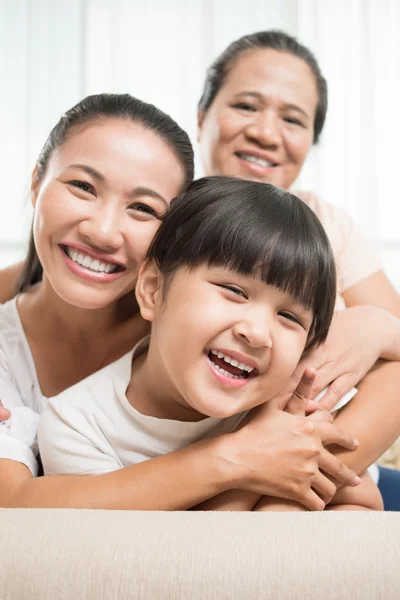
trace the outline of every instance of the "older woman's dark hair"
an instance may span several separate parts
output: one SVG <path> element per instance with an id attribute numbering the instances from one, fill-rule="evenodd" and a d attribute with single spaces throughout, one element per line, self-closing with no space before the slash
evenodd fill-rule
<path id="1" fill-rule="evenodd" d="M 106 119 L 120 119 L 133 122 L 153 132 L 163 140 L 175 154 L 184 171 L 184 182 L 181 191 L 185 190 L 193 180 L 194 174 L 194 161 L 192 145 L 186 132 L 180 128 L 174 120 L 153 105 L 143 102 L 127 94 L 99 94 L 87 97 L 65 113 L 50 133 L 38 158 L 35 173 L 35 182 L 39 183 L 43 179 L 50 159 L 54 151 L 67 142 L 77 129 L 94 122 Z M 23 270 L 18 283 L 17 292 L 23 292 L 42 279 L 42 267 L 36 251 L 33 234 L 31 234 L 28 251 Z"/>
<path id="2" fill-rule="evenodd" d="M 227 76 L 234 66 L 235 62 L 243 52 L 253 49 L 270 49 L 290 54 L 303 60 L 310 68 L 315 78 L 318 94 L 318 101 L 314 123 L 314 143 L 317 143 L 323 128 L 326 116 L 328 104 L 327 83 L 321 72 L 318 62 L 312 52 L 293 37 L 281 31 L 270 30 L 257 32 L 240 38 L 231 43 L 224 51 L 212 64 L 207 71 L 202 95 L 198 104 L 198 110 L 205 113 L 209 109 L 218 93 L 223 86 Z"/>
<path id="3" fill-rule="evenodd" d="M 158 231 L 148 251 L 147 259 L 155 261 L 164 278 L 164 290 L 168 290 L 168 283 L 179 268 L 185 266 L 191 268 L 204 264 L 228 268 L 244 275 L 250 275 L 289 294 L 302 305 L 313 312 L 313 319 L 306 346 L 307 351 L 326 340 L 333 313 L 336 295 L 336 275 L 334 257 L 328 238 L 316 215 L 297 197 L 272 185 L 226 177 L 206 177 L 193 183 L 186 192 L 174 200 Z"/>

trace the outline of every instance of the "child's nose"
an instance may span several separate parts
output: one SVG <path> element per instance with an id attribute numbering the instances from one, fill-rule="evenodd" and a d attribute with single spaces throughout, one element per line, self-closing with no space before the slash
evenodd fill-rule
<path id="1" fill-rule="evenodd" d="M 248 315 L 236 324 L 233 329 L 235 336 L 244 341 L 251 347 L 258 348 L 271 348 L 272 346 L 271 329 L 269 319 L 257 314 L 253 315 Z"/>

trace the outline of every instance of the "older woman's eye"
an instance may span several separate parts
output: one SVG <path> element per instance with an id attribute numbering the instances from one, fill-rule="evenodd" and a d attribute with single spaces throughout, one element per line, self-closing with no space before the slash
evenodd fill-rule
<path id="1" fill-rule="evenodd" d="M 72 181 L 68 181 L 68 184 L 81 190 L 86 193 L 95 194 L 95 190 L 92 184 L 89 183 L 85 181 L 79 180 L 70 180 Z"/>
<path id="2" fill-rule="evenodd" d="M 243 102 L 239 103 L 237 103 L 233 105 L 233 107 L 238 109 L 247 111 L 251 112 L 255 112 L 256 110 L 257 109 L 253 106 L 247 103 Z"/>
<path id="3" fill-rule="evenodd" d="M 302 121 L 294 117 L 285 117 L 284 119 L 287 123 L 297 125 L 301 127 L 305 127 L 305 126 Z"/>

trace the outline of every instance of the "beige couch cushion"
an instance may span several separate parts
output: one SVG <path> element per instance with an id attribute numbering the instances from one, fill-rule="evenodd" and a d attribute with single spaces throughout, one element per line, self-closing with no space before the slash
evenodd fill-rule
<path id="1" fill-rule="evenodd" d="M 165 600 L 221 600 L 225 599 L 262 600 L 400 600 L 400 514 L 364 512 L 334 513 L 272 513 L 132 512 L 72 510 L 0 509 L 0 600 L 112 600 L 116 599 Z"/>

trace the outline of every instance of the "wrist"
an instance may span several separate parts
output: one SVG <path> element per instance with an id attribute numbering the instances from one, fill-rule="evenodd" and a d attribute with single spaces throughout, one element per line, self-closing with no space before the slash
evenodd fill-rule
<path id="1" fill-rule="evenodd" d="M 242 466 L 238 457 L 237 452 L 238 446 L 235 433 L 229 433 L 214 437 L 209 439 L 210 445 L 208 450 L 209 454 L 208 463 L 211 467 L 214 476 L 213 477 L 216 483 L 218 482 L 219 488 L 218 493 L 234 489 L 243 489 L 243 483 L 245 479 L 245 470 Z"/>
<path id="2" fill-rule="evenodd" d="M 384 323 L 385 327 L 380 330 L 384 332 L 379 337 L 381 343 L 380 354 L 380 358 L 388 360 L 400 360 L 400 319 L 399 319 L 387 311 L 381 310 L 382 315 L 385 319 Z"/>

